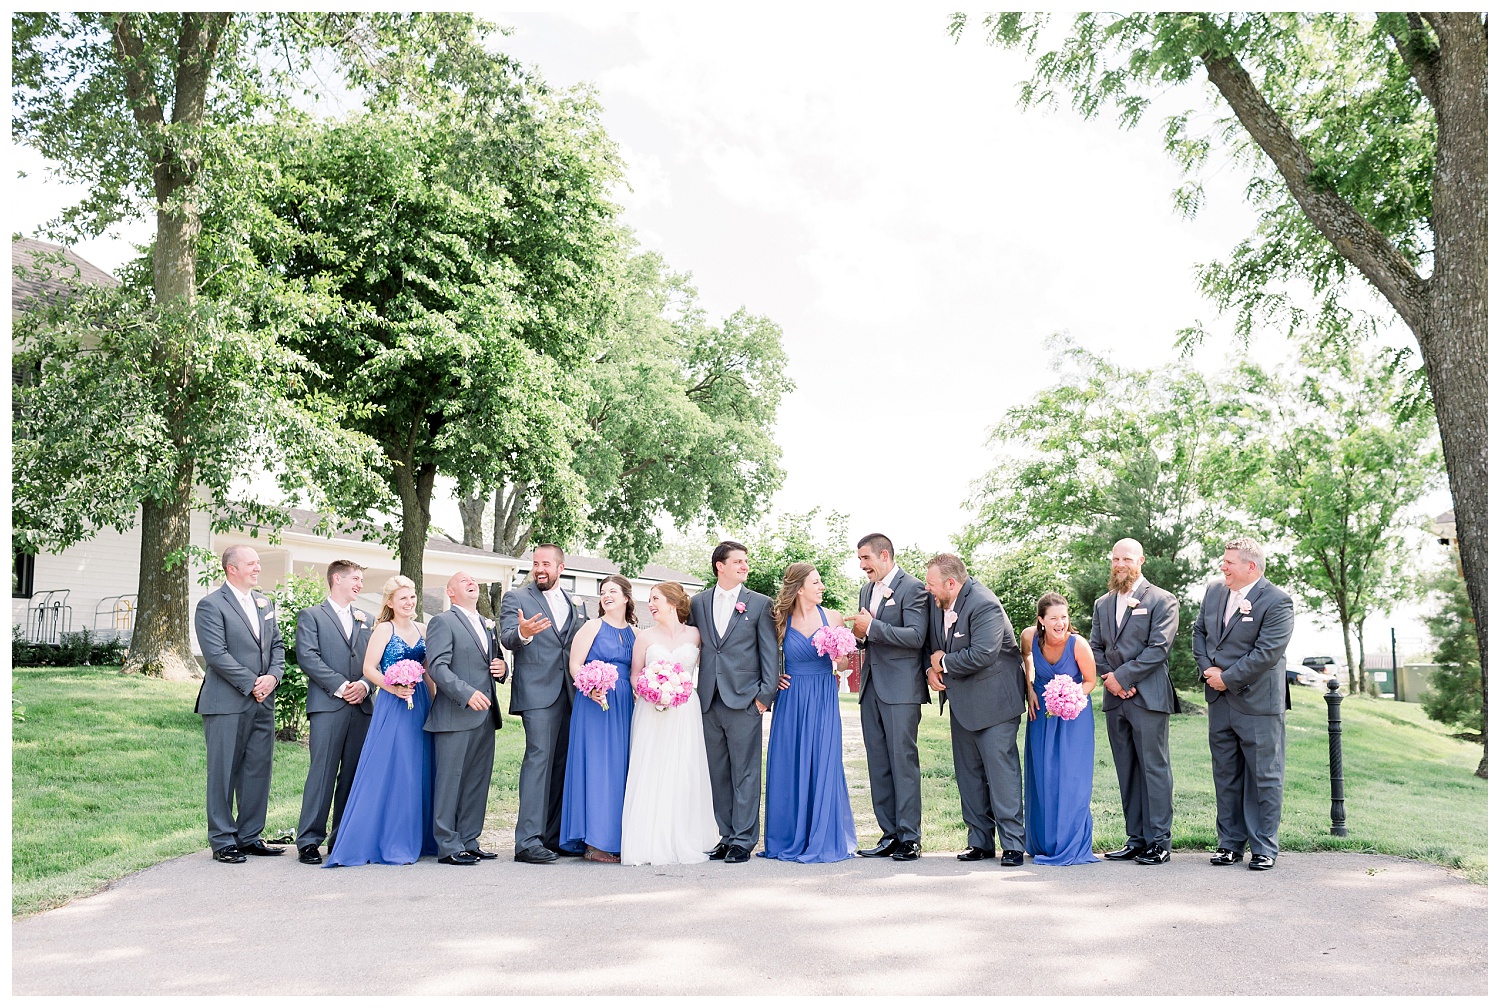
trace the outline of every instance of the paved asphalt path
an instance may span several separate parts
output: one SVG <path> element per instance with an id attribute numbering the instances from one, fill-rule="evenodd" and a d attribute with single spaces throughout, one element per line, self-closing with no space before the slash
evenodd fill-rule
<path id="1" fill-rule="evenodd" d="M 933 852 L 910 865 L 861 858 L 830 865 L 798 865 L 754 859 L 749 864 L 627 868 L 567 860 L 546 867 L 514 863 L 504 858 L 472 867 L 443 866 L 429 859 L 412 866 L 323 869 L 299 865 L 293 855 L 222 866 L 203 853 L 178 858 L 124 879 L 102 893 L 13 924 L 14 995 L 570 994 L 1290 994 L 1484 994 L 1487 990 L 1487 889 L 1436 866 L 1385 857 L 1338 853 L 1284 855 L 1270 874 L 1210 866 L 1205 853 L 1179 853 L 1164 867 L 1106 863 L 1065 868 L 970 866 Z"/>

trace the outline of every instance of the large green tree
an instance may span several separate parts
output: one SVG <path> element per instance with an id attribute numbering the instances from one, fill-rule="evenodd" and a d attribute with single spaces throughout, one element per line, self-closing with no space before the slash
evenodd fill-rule
<path id="1" fill-rule="evenodd" d="M 84 334 L 83 315 L 48 320 L 73 332 L 28 348 L 51 395 L 66 395 L 75 376 L 80 397 L 114 389 L 129 429 L 108 459 L 116 473 L 83 486 L 65 454 L 57 465 L 58 484 L 116 492 L 84 525 L 113 524 L 139 507 L 142 540 L 138 619 L 126 667 L 183 679 L 197 671 L 188 643 L 189 528 L 195 504 L 221 508 L 249 453 L 263 459 L 271 437 L 329 424 L 304 417 L 279 431 L 251 426 L 293 416 L 288 409 L 256 399 L 298 392 L 306 362 L 277 352 L 267 334 L 246 328 L 252 314 L 295 324 L 299 312 L 269 306 L 287 299 L 234 271 L 227 241 L 208 260 L 202 214 L 238 199 L 247 169 L 239 139 L 246 123 L 275 119 L 318 73 L 334 75 L 358 94 L 389 102 L 451 83 L 493 60 L 483 49 L 484 24 L 470 16 L 438 14 L 255 14 L 224 12 L 92 13 L 16 13 L 12 19 L 13 136 L 48 158 L 57 177 L 83 186 L 87 194 L 55 223 L 50 233 L 64 239 L 97 235 L 120 220 L 149 216 L 156 222 L 147 271 L 102 310 L 101 335 Z M 36 409 L 23 436 L 56 446 L 65 440 L 68 409 Z M 276 446 L 301 459 L 281 468 L 294 472 L 317 448 L 305 443 Z M 25 545 L 58 547 L 66 542 L 43 529 Z M 36 469 L 17 488 L 24 492 L 47 483 L 46 469 Z M 89 352 L 70 368 L 68 339 Z M 218 276 L 218 294 L 204 293 L 204 279 Z M 327 455 L 352 460 L 356 447 Z"/>
<path id="2" fill-rule="evenodd" d="M 1426 619 L 1427 626 L 1437 644 L 1433 659 L 1437 668 L 1429 678 L 1430 691 L 1422 700 L 1424 712 L 1433 719 L 1456 727 L 1484 746 L 1485 759 L 1480 776 L 1487 776 L 1487 727 L 1486 712 L 1480 685 L 1478 651 L 1472 616 L 1462 582 L 1454 568 L 1450 567 L 1430 579 L 1427 587 L 1437 598 L 1438 610 Z"/>
<path id="3" fill-rule="evenodd" d="M 349 424 L 377 442 L 389 463 L 389 483 L 400 512 L 398 543 L 402 572 L 420 587 L 433 493 L 439 473 L 470 487 L 510 479 L 544 490 L 548 506 L 535 520 L 549 538 L 573 539 L 582 518 L 582 483 L 571 467 L 582 388 L 569 374 L 588 363 L 595 347 L 601 310 L 596 293 L 618 238 L 607 190 L 617 176 L 613 152 L 588 93 L 558 94 L 521 71 L 512 70 L 506 88 L 491 88 L 477 106 L 466 96 L 426 113 L 382 112 L 267 133 L 265 155 L 279 163 L 279 182 L 267 204 L 273 220 L 250 239 L 269 271 L 329 286 L 340 311 L 296 337 L 296 346 L 319 364 L 315 393 L 345 406 Z"/>
<path id="4" fill-rule="evenodd" d="M 1145 555 L 1144 574 L 1151 582 L 1182 598 L 1204 570 L 1204 548 L 1221 532 L 1224 505 L 1215 492 L 1232 452 L 1209 383 L 1196 371 L 1180 368 L 1126 369 L 1065 339 L 1053 338 L 1048 347 L 1061 374 L 1058 382 L 1009 412 L 991 432 L 990 442 L 1001 462 L 977 481 L 968 504 L 975 518 L 959 537 L 959 546 L 989 578 L 1013 583 L 1029 592 L 1049 581 L 1048 569 L 1066 573 L 1074 625 L 1089 633 L 1093 601 L 1106 592 L 1112 543 L 1127 537 L 1140 541 Z M 1171 665 L 1175 682 L 1183 687 L 1197 679 L 1190 652 L 1191 608 L 1186 602 Z M 1023 620 L 1030 614 L 1029 605 L 1020 607 Z"/>
<path id="5" fill-rule="evenodd" d="M 1488 281 L 1487 14 L 1473 12 L 1336 14 L 1174 12 L 1077 14 L 1065 39 L 1044 42 L 1045 15 L 993 13 L 983 19 L 987 41 L 1035 53 L 1035 76 L 1022 86 L 1022 104 L 1051 103 L 1060 89 L 1085 117 L 1113 104 L 1124 126 L 1134 126 L 1162 87 L 1202 78 L 1232 115 L 1208 118 L 1185 112 L 1167 119 L 1165 143 L 1192 177 L 1179 193 L 1183 208 L 1192 211 L 1203 197 L 1198 175 L 1215 168 L 1210 155 L 1225 150 L 1257 172 L 1246 195 L 1261 217 L 1257 233 L 1202 273 L 1202 287 L 1224 307 L 1236 310 L 1242 334 L 1278 316 L 1295 332 L 1310 321 L 1337 338 L 1350 322 L 1341 298 L 1358 276 L 1378 291 L 1416 336 L 1431 393 L 1453 496 L 1461 558 L 1478 634 L 1482 682 L 1487 683 L 1487 411 Z M 1297 309 L 1285 281 L 1308 283 L 1323 302 L 1310 319 Z M 950 28 L 961 35 L 968 19 L 955 14 Z"/>
<path id="6" fill-rule="evenodd" d="M 736 527 L 752 521 L 784 481 L 773 432 L 781 397 L 791 390 L 779 326 L 742 308 L 717 325 L 709 323 L 686 276 L 672 273 L 657 254 L 642 250 L 623 260 L 612 278 L 602 345 L 583 371 L 576 406 L 581 423 L 572 442 L 574 469 L 586 488 L 587 522 L 581 539 L 634 574 L 661 548 L 660 520 L 670 518 L 679 529 L 699 522 Z M 498 490 L 460 498 L 465 543 L 519 557 L 535 540 L 536 517 L 552 507 L 539 485 L 512 480 Z M 487 511 L 494 512 L 489 541 L 485 541 L 483 523 Z"/>
<path id="7" fill-rule="evenodd" d="M 1239 475 L 1225 484 L 1225 492 L 1259 524 L 1267 540 L 1289 546 L 1280 564 L 1303 599 L 1339 620 L 1348 668 L 1364 688 L 1362 660 L 1356 661 L 1355 639 L 1381 588 L 1400 561 L 1403 526 L 1412 524 L 1406 510 L 1439 479 L 1440 467 L 1429 413 L 1404 416 L 1397 401 L 1399 387 L 1388 369 L 1353 346 L 1308 348 L 1292 373 L 1271 374 L 1256 365 L 1242 365 L 1223 408 L 1239 434 Z"/>

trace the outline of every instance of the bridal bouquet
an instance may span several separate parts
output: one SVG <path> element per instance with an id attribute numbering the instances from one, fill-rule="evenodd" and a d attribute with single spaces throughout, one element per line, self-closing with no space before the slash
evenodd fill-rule
<path id="1" fill-rule="evenodd" d="M 423 664 L 413 659 L 402 659 L 387 667 L 384 673 L 384 681 L 387 686 L 415 686 L 423 682 L 424 670 Z M 405 702 L 409 710 L 414 708 L 413 697 L 408 697 Z"/>
<path id="2" fill-rule="evenodd" d="M 590 695 L 599 702 L 603 710 L 608 711 L 607 693 L 618 681 L 618 668 L 613 664 L 594 659 L 583 665 L 577 675 L 575 682 L 579 692 Z"/>
<path id="3" fill-rule="evenodd" d="M 692 696 L 694 687 L 691 674 L 684 670 L 680 663 L 658 660 L 647 665 L 635 680 L 635 693 L 643 699 L 655 705 L 658 710 L 663 712 L 684 703 Z"/>
<path id="4" fill-rule="evenodd" d="M 851 631 L 842 626 L 823 626 L 812 635 L 811 640 L 818 654 L 837 661 L 854 653 L 857 649 L 857 640 Z"/>
<path id="5" fill-rule="evenodd" d="M 1088 704 L 1088 699 L 1080 684 L 1067 675 L 1057 675 L 1046 686 L 1043 693 L 1043 699 L 1047 712 L 1047 716 L 1056 716 L 1066 720 L 1075 720 Z"/>

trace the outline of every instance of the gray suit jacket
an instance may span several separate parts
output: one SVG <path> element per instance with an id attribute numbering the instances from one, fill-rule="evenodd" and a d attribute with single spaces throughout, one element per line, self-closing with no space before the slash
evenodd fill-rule
<path id="1" fill-rule="evenodd" d="M 934 651 L 944 650 L 943 668 L 946 700 L 952 707 L 952 716 L 968 731 L 979 731 L 1020 717 L 1026 712 L 1028 685 L 1014 629 L 996 596 L 974 577 L 968 577 L 954 601 L 956 619 L 950 631 L 944 633 L 944 612 L 933 599 L 929 601 L 928 661 Z"/>
<path id="2" fill-rule="evenodd" d="M 341 623 L 329 602 L 303 609 L 297 616 L 293 662 L 309 679 L 306 703 L 308 714 L 335 711 L 350 706 L 334 694 L 346 683 L 363 680 L 363 664 L 373 622 L 369 614 L 364 612 L 365 620 L 354 620 L 352 639 L 345 636 Z M 373 691 L 358 707 L 367 715 L 373 711 Z"/>
<path id="3" fill-rule="evenodd" d="M 1208 703 L 1225 702 L 1241 713 L 1255 715 L 1278 715 L 1290 708 L 1290 693 L 1285 674 L 1285 655 L 1294 627 L 1294 605 L 1289 594 L 1262 578 L 1249 588 L 1245 598 L 1252 610 L 1246 615 L 1235 615 L 1226 626 L 1223 619 L 1229 590 L 1222 580 L 1210 581 L 1193 630 L 1193 652 L 1200 672 L 1215 666 L 1222 669 L 1226 691 L 1220 692 L 1205 684 L 1205 695 Z"/>
<path id="4" fill-rule="evenodd" d="M 873 689 L 875 697 L 885 703 L 930 703 L 925 672 L 929 652 L 926 648 L 928 629 L 928 594 L 923 583 L 897 567 L 889 585 L 890 596 L 872 600 L 876 584 L 867 581 L 861 589 L 859 603 L 860 609 L 868 609 L 874 617 L 860 646 L 865 652 L 861 670 L 861 700 L 867 690 Z"/>
<path id="5" fill-rule="evenodd" d="M 1179 709 L 1168 671 L 1168 658 L 1179 624 L 1179 603 L 1175 596 L 1145 581 L 1136 596 L 1140 603 L 1128 610 L 1120 624 L 1116 624 L 1117 592 L 1108 593 L 1096 600 L 1089 642 L 1099 677 L 1112 671 L 1118 683 L 1127 691 L 1135 687 L 1138 693 L 1126 701 L 1103 689 L 1106 712 L 1127 703 L 1137 703 L 1149 710 L 1170 713 Z"/>
<path id="6" fill-rule="evenodd" d="M 746 607 L 743 613 L 735 612 L 722 639 L 718 635 L 713 616 L 713 594 L 717 585 L 711 586 L 691 598 L 688 624 L 698 628 L 702 639 L 699 680 L 699 693 L 702 710 L 707 712 L 716 691 L 730 709 L 746 709 L 756 700 L 768 708 L 775 702 L 782 661 L 772 610 L 772 599 L 740 586 L 738 602 Z"/>
<path id="7" fill-rule="evenodd" d="M 489 671 L 490 660 L 498 655 L 498 648 L 492 632 L 486 628 L 482 638 L 476 634 L 471 622 L 454 608 L 432 617 L 428 622 L 426 641 L 426 668 L 437 687 L 424 727 L 427 732 L 464 731 L 488 725 L 495 730 L 501 727 L 494 680 Z M 490 699 L 490 707 L 483 711 L 474 711 L 466 705 L 476 690 Z"/>
<path id="8" fill-rule="evenodd" d="M 274 675 L 279 685 L 284 669 L 284 647 L 275 616 L 275 602 L 257 590 L 252 590 L 252 598 L 266 605 L 257 609 L 260 625 L 260 637 L 258 642 L 244 611 L 227 584 L 208 594 L 195 607 L 194 626 L 207 667 L 194 710 L 201 714 L 237 714 L 250 710 L 255 702 L 251 696 L 255 680 L 262 675 Z M 261 704 L 274 711 L 274 690 Z"/>
<path id="9" fill-rule="evenodd" d="M 542 631 L 528 643 L 522 643 L 519 624 L 523 608 L 529 618 L 543 613 L 551 620 L 551 611 L 536 584 L 532 581 L 507 593 L 502 600 L 499 624 L 501 644 L 512 653 L 513 661 L 510 712 L 515 714 L 551 706 L 560 696 L 574 688 L 568 670 L 571 641 L 587 618 L 582 601 L 564 591 L 570 613 L 566 624 L 560 627 L 555 624 Z"/>

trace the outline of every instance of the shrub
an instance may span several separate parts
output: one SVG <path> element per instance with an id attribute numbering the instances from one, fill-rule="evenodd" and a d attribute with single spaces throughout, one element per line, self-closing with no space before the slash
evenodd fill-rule
<path id="1" fill-rule="evenodd" d="M 302 736 L 306 723 L 307 676 L 296 666 L 295 643 L 296 616 L 303 609 L 321 603 L 326 595 L 325 582 L 315 577 L 294 574 L 267 593 L 274 599 L 286 656 L 283 678 L 275 693 L 275 718 L 277 739 L 293 742 Z"/>
<path id="2" fill-rule="evenodd" d="M 26 639 L 22 627 L 13 624 L 12 649 L 12 667 L 34 667 L 121 666 L 127 642 L 111 634 L 96 636 L 88 629 L 60 634 L 57 643 L 34 642 Z"/>

